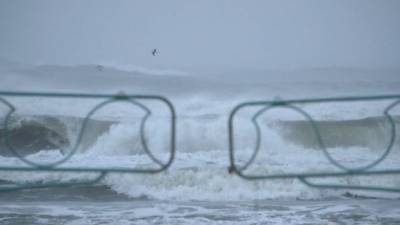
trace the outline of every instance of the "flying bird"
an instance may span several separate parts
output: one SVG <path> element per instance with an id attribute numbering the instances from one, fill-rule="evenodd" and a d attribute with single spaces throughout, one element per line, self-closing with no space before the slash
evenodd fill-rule
<path id="1" fill-rule="evenodd" d="M 155 56 L 158 52 L 156 48 L 154 50 L 153 48 L 152 55 Z"/>

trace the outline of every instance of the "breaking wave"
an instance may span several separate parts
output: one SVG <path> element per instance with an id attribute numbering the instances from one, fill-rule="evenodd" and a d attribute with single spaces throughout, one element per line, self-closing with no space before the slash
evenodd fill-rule
<path id="1" fill-rule="evenodd" d="M 177 154 L 171 168 L 166 172 L 156 175 L 110 174 L 101 182 L 116 192 L 126 194 L 136 198 L 177 199 L 208 200 L 245 200 L 261 198 L 289 198 L 312 199 L 331 197 L 340 197 L 348 191 L 320 190 L 307 187 L 295 179 L 250 182 L 228 173 L 227 126 L 227 118 L 219 115 L 200 115 L 193 118 L 181 118 L 178 122 Z M 307 121 L 292 120 L 269 123 L 264 121 L 263 136 L 263 152 L 248 170 L 260 174 L 285 173 L 302 170 L 302 172 L 336 170 L 318 149 Z M 63 166 L 141 167 L 146 168 L 154 164 L 146 155 L 141 146 L 138 129 L 138 123 L 124 123 L 115 121 L 90 119 L 90 129 L 83 136 L 82 142 L 77 153 Z M 9 131 L 12 135 L 10 141 L 23 156 L 35 161 L 59 159 L 72 147 L 84 118 L 65 116 L 22 116 L 13 118 Z M 318 121 L 327 149 L 335 151 L 334 156 L 344 163 L 351 165 L 365 162 L 379 155 L 386 142 L 388 124 L 384 117 L 372 117 L 358 120 L 326 121 Z M 32 174 L 28 172 L 1 172 L 2 180 L 17 181 L 59 181 L 93 176 L 91 174 L 49 173 Z M 168 158 L 168 132 L 163 131 L 156 119 L 146 132 L 153 153 L 159 158 Z M 241 146 L 237 153 L 238 164 L 244 164 L 254 148 L 254 128 L 243 123 L 236 137 Z M 376 184 L 400 187 L 400 178 L 395 176 L 352 177 L 329 178 L 329 180 L 343 184 Z M 399 144 L 397 140 L 390 156 L 384 161 L 384 168 L 398 168 Z M 23 165 L 1 144 L 0 161 L 3 165 L 12 164 Z M 359 190 L 350 192 L 369 196 L 390 197 L 388 193 L 364 193 Z M 400 122 L 399 117 L 395 117 L 396 127 Z"/>

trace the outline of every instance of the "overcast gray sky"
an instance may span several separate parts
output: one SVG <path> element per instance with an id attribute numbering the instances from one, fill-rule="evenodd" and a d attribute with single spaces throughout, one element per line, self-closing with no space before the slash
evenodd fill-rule
<path id="1" fill-rule="evenodd" d="M 400 67 L 400 1 L 379 0 L 281 1 L 246 1 L 220 0 L 118 1 L 88 0 L 84 1 L 72 0 L 0 0 L 0 57 L 30 63 L 51 64 L 81 64 L 101 62 L 138 65 L 149 67 L 184 68 L 249 68 L 266 69 L 320 67 Z M 150 54 L 153 48 L 159 49 L 159 55 L 154 57 Z"/>

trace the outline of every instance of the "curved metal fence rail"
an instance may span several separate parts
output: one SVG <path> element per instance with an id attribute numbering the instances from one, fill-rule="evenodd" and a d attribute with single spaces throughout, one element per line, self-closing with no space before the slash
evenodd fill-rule
<path id="1" fill-rule="evenodd" d="M 393 118 L 390 112 L 395 107 L 400 105 L 400 95 L 384 95 L 380 96 L 347 97 L 331 98 L 322 98 L 266 101 L 254 101 L 244 102 L 238 105 L 230 112 L 228 124 L 228 132 L 229 155 L 230 163 L 229 172 L 234 173 L 243 178 L 249 180 L 287 179 L 292 178 L 297 179 L 308 186 L 318 188 L 345 189 L 351 189 L 377 191 L 400 192 L 400 188 L 395 188 L 379 186 L 344 185 L 332 183 L 330 184 L 322 184 L 309 181 L 312 178 L 325 178 L 332 177 L 355 176 L 390 175 L 400 175 L 400 169 L 391 169 L 383 170 L 375 169 L 388 155 L 391 151 L 395 142 L 396 137 L 396 126 Z M 318 124 L 306 111 L 296 106 L 295 104 L 307 104 L 341 102 L 372 101 L 379 101 L 382 100 L 393 100 L 384 110 L 383 114 L 389 123 L 390 129 L 390 139 L 388 144 L 382 155 L 377 159 L 371 163 L 365 166 L 355 168 L 351 168 L 343 165 L 332 157 L 325 146 Z M 295 111 L 305 118 L 310 125 L 315 136 L 320 149 L 322 149 L 324 155 L 332 165 L 340 170 L 337 172 L 317 172 L 289 173 L 258 175 L 247 174 L 245 171 L 255 160 L 260 149 L 261 143 L 261 128 L 258 122 L 258 118 L 267 111 L 274 108 L 283 108 Z M 256 139 L 254 151 L 248 161 L 242 166 L 237 165 L 235 161 L 235 151 L 234 120 L 240 110 L 249 107 L 259 107 L 261 108 L 252 115 L 250 121 L 254 127 L 256 132 Z"/>
<path id="2" fill-rule="evenodd" d="M 0 184 L 0 191 L 8 191 L 21 189 L 51 187 L 59 187 L 73 185 L 89 185 L 100 181 L 109 173 L 131 173 L 152 174 L 161 172 L 169 168 L 175 158 L 176 142 L 176 113 L 173 104 L 167 99 L 161 96 L 149 95 L 134 95 L 118 94 L 114 95 L 104 94 L 54 93 L 24 92 L 0 92 L 0 103 L 8 109 L 2 125 L 4 130 L 0 135 L 1 140 L 11 153 L 22 162 L 25 166 L 10 166 L 0 165 L 0 171 L 21 172 L 43 172 L 92 173 L 97 175 L 90 179 L 81 179 L 64 182 L 47 182 Z M 324 98 L 244 102 L 236 106 L 230 113 L 228 123 L 228 140 L 230 167 L 229 172 L 234 173 L 243 178 L 249 180 L 286 179 L 297 179 L 308 186 L 318 188 L 351 189 L 377 191 L 400 192 L 400 188 L 393 188 L 377 186 L 364 186 L 318 183 L 309 181 L 313 178 L 319 178 L 351 176 L 396 175 L 400 175 L 400 169 L 393 169 L 389 170 L 375 169 L 390 153 L 397 137 L 396 126 L 390 111 L 400 104 L 400 95 L 384 95 L 380 96 L 347 97 L 335 98 Z M 72 148 L 63 158 L 57 161 L 45 164 L 32 161 L 20 154 L 10 142 L 10 121 L 13 114 L 17 110 L 8 97 L 29 98 L 39 97 L 45 98 L 97 99 L 103 100 L 90 110 L 86 115 L 79 130 L 77 139 Z M 382 100 L 391 100 L 390 104 L 384 109 L 383 114 L 389 123 L 390 135 L 389 143 L 381 156 L 371 163 L 363 167 L 351 168 L 344 165 L 334 159 L 327 150 L 317 122 L 304 110 L 296 106 L 296 104 L 307 104 L 341 102 L 370 101 L 379 101 Z M 124 168 L 108 167 L 72 167 L 61 166 L 75 155 L 81 143 L 84 134 L 87 130 L 88 123 L 94 113 L 98 110 L 113 102 L 122 102 L 130 104 L 142 110 L 144 114 L 140 123 L 140 141 L 146 154 L 159 167 L 152 169 Z M 274 108 L 285 108 L 296 112 L 303 116 L 310 124 L 319 146 L 330 163 L 340 170 L 336 172 L 323 172 L 291 173 L 260 175 L 249 175 L 244 171 L 254 162 L 261 147 L 261 127 L 258 122 L 258 118 L 264 113 Z M 170 144 L 168 161 L 164 162 L 156 157 L 149 148 L 145 133 L 146 122 L 153 112 L 143 103 L 149 100 L 159 101 L 167 106 L 170 116 Z M 244 165 L 240 166 L 235 163 L 234 120 L 240 110 L 248 107 L 259 107 L 260 109 L 253 114 L 250 121 L 254 126 L 256 133 L 256 141 L 254 150 L 250 158 Z"/>
<path id="3" fill-rule="evenodd" d="M 12 190 L 32 188 L 55 187 L 71 185 L 86 185 L 93 184 L 100 181 L 108 173 L 143 173 L 152 174 L 161 172 L 167 169 L 173 162 L 175 155 L 176 131 L 176 113 L 173 105 L 166 97 L 151 95 L 134 95 L 118 94 L 114 95 L 102 94 L 55 93 L 12 92 L 0 92 L 0 104 L 4 105 L 9 109 L 2 124 L 3 130 L 0 139 L 12 154 L 25 164 L 25 166 L 8 166 L 0 165 L 0 171 L 27 172 L 69 172 L 74 173 L 78 172 L 93 173 L 98 175 L 91 179 L 68 181 L 70 182 L 52 182 L 30 183 L 17 183 L 0 185 L 0 191 L 8 191 Z M 18 152 L 10 142 L 10 119 L 16 109 L 12 103 L 6 99 L 10 97 L 30 98 L 34 97 L 53 98 L 98 99 L 103 100 L 88 112 L 83 121 L 78 134 L 76 142 L 72 145 L 72 150 L 67 153 L 62 159 L 51 163 L 43 164 L 29 160 Z M 113 102 L 122 102 L 130 104 L 142 110 L 145 114 L 142 118 L 140 124 L 140 141 L 146 154 L 159 167 L 152 169 L 127 168 L 113 167 L 108 168 L 100 167 L 59 167 L 73 157 L 81 144 L 82 138 L 87 128 L 89 120 L 96 111 Z M 149 100 L 157 101 L 166 105 L 170 114 L 170 121 L 169 156 L 167 162 L 163 162 L 152 153 L 148 146 L 145 135 L 145 130 L 146 122 L 153 112 L 141 102 Z"/>

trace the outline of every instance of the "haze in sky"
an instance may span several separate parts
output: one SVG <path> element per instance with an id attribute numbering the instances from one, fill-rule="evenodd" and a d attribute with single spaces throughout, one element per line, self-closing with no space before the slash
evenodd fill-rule
<path id="1" fill-rule="evenodd" d="M 393 0 L 377 1 L 370 0 L 294 1 L 247 1 L 213 0 L 191 1 L 181 0 L 159 1 L 116 1 L 94 0 L 85 1 L 73 0 L 64 1 L 44 0 L 0 0 L 0 57 L 25 63 L 42 64 L 67 64 L 110 63 L 137 65 L 154 68 L 231 68 L 276 69 L 318 67 L 397 68 L 400 64 L 400 1 Z M 153 49 L 157 49 L 157 54 L 153 56 Z"/>

